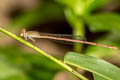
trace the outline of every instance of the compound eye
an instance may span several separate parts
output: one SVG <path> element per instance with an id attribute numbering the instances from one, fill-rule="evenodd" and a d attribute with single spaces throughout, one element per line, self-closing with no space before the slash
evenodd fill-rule
<path id="1" fill-rule="evenodd" d="M 21 28 L 20 35 L 22 37 L 26 36 L 25 35 L 26 30 L 23 28 L 22 30 Z"/>
<path id="2" fill-rule="evenodd" d="M 20 33 L 20 36 L 23 37 L 25 35 L 22 33 Z"/>

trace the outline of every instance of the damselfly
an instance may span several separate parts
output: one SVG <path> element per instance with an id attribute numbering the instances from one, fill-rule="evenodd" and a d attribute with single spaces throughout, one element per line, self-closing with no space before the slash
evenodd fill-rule
<path id="1" fill-rule="evenodd" d="M 67 38 L 73 35 L 69 35 L 56 34 L 44 33 L 40 33 L 36 31 L 27 31 L 27 33 L 25 29 L 22 29 L 20 33 L 20 36 L 24 38 L 26 40 L 30 39 L 31 40 L 34 42 L 35 42 L 35 38 L 39 38 L 50 39 L 64 41 L 71 42 L 80 43 L 92 45 L 104 47 L 109 48 L 116 50 L 119 49 L 117 47 L 108 45 L 100 44 L 92 42 L 87 42 L 89 41 L 80 40 L 82 39 L 79 35 L 80 39 L 78 40 L 70 38 Z M 75 36 L 73 36 L 73 37 L 74 37 Z"/>

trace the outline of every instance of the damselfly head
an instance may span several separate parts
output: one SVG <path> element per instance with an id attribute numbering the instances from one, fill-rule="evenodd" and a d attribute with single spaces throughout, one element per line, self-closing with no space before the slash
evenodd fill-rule
<path id="1" fill-rule="evenodd" d="M 24 37 L 26 32 L 25 28 L 23 28 L 22 30 L 21 28 L 20 35 L 22 37 Z"/>

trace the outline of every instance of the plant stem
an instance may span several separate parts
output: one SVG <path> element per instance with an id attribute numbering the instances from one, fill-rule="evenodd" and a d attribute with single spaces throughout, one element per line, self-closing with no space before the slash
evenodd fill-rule
<path id="1" fill-rule="evenodd" d="M 9 36 L 10 36 L 15 39 L 29 47 L 41 54 L 50 59 L 56 63 L 63 67 L 70 72 L 77 76 L 81 79 L 84 80 L 89 80 L 74 70 L 70 67 L 59 60 L 50 55 L 45 52 L 41 50 L 37 47 L 28 42 L 14 34 L 6 30 L 1 27 L 0 26 L 0 31 L 4 33 Z"/>
<path id="2" fill-rule="evenodd" d="M 73 34 L 76 35 L 85 36 L 85 33 L 83 21 L 79 19 L 78 21 L 77 19 L 74 25 L 75 25 L 73 28 Z M 83 48 L 82 44 L 75 43 L 74 47 L 74 51 L 79 52 L 79 54 L 82 50 L 82 46 Z"/>
<path id="3" fill-rule="evenodd" d="M 84 36 L 85 34 L 84 26 L 83 21 L 79 18 L 77 18 L 79 17 L 75 15 L 71 10 L 72 9 L 67 8 L 66 10 L 65 8 L 65 15 L 68 22 L 71 26 L 73 30 L 73 34 L 76 35 Z M 75 43 L 74 46 L 74 51 L 77 52 L 81 52 L 82 48 L 82 44 Z"/>

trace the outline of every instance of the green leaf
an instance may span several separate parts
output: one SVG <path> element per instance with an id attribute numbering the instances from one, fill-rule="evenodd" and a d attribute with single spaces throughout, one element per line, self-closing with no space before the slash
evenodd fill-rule
<path id="1" fill-rule="evenodd" d="M 85 17 L 85 19 L 88 25 L 89 25 L 89 29 L 92 31 L 96 32 L 101 31 L 113 31 L 114 30 L 119 32 L 120 30 L 120 26 L 119 28 L 120 24 L 120 15 L 119 14 L 111 13 L 100 13 L 98 14 L 97 14 L 90 16 Z"/>
<path id="2" fill-rule="evenodd" d="M 108 80 L 95 74 L 93 74 L 94 78 L 94 80 Z"/>
<path id="3" fill-rule="evenodd" d="M 73 66 L 79 67 L 80 68 L 91 72 L 104 78 L 108 80 L 120 80 L 119 76 L 120 74 L 120 69 L 112 64 L 109 63 L 101 59 L 96 58 L 91 56 L 84 55 L 73 52 L 70 52 L 66 54 L 64 60 L 64 62 Z"/>

